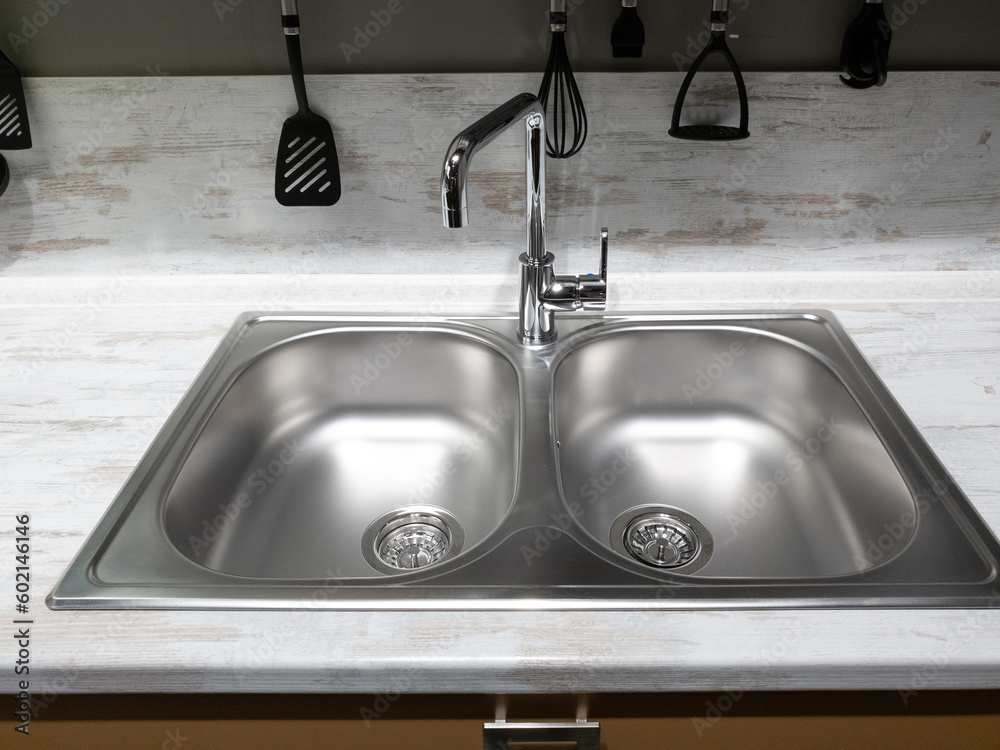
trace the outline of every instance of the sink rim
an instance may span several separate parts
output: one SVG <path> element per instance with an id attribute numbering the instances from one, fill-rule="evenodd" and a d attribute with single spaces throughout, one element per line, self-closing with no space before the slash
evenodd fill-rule
<path id="1" fill-rule="evenodd" d="M 917 431 L 832 313 L 825 310 L 633 312 L 580 315 L 559 320 L 564 336 L 552 346 L 528 350 L 515 342 L 516 315 L 474 315 L 410 316 L 394 314 L 322 313 L 245 313 L 239 316 L 179 403 L 115 499 L 57 583 L 46 603 L 53 609 L 107 608 L 224 609 L 560 610 L 741 609 L 901 607 L 994 607 L 1000 543 Z M 573 587 L 553 586 L 543 589 L 526 589 L 515 584 L 481 588 L 435 586 L 433 579 L 448 571 L 432 574 L 405 573 L 391 577 L 394 587 L 346 586 L 332 579 L 304 581 L 245 579 L 211 571 L 208 579 L 151 583 L 98 581 L 95 570 L 121 526 L 139 502 L 146 476 L 168 457 L 170 447 L 190 425 L 189 416 L 226 369 L 235 348 L 265 323 L 275 323 L 277 328 L 301 325 L 341 329 L 352 324 L 366 331 L 377 327 L 435 329 L 492 343 L 514 363 L 522 390 L 525 369 L 543 362 L 546 382 L 554 376 L 553 358 L 565 350 L 617 325 L 688 324 L 707 326 L 733 320 L 773 321 L 798 319 L 820 324 L 828 343 L 844 360 L 852 381 L 858 384 L 865 398 L 883 411 L 898 433 L 894 437 L 909 448 L 908 461 L 935 469 L 932 473 L 944 495 L 934 508 L 945 509 L 962 531 L 964 541 L 981 559 L 988 572 L 975 581 L 890 582 L 768 581 L 764 584 L 702 581 L 690 586 L 686 576 L 645 576 L 658 595 L 639 599 L 629 587 L 592 586 L 599 596 L 585 596 Z M 525 476 L 517 475 L 514 506 L 518 505 Z M 521 391 L 522 429 L 525 394 Z M 852 392 L 862 409 L 866 405 Z M 816 586 L 826 589 L 818 597 Z"/>

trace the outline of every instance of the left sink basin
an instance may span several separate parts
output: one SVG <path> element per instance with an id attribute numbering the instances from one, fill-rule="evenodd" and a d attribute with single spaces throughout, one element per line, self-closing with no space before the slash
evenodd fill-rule
<path id="1" fill-rule="evenodd" d="M 261 599 L 303 600 L 303 591 L 355 583 L 362 598 L 366 583 L 383 585 L 463 563 L 510 513 L 517 483 L 521 412 L 520 379 L 502 338 L 475 326 L 444 322 L 437 325 L 387 317 L 245 315 L 237 322 L 168 421 L 48 601 L 53 608 L 262 606 Z"/>
<path id="2" fill-rule="evenodd" d="M 411 331 L 389 327 L 315 332 L 266 349 L 235 376 L 211 411 L 165 495 L 162 526 L 173 546 L 190 560 L 209 569 L 236 576 L 291 579 L 359 578 L 417 569 L 451 559 L 485 539 L 504 517 L 513 501 L 516 467 L 518 384 L 514 368 L 503 354 L 478 340 L 449 331 Z"/>

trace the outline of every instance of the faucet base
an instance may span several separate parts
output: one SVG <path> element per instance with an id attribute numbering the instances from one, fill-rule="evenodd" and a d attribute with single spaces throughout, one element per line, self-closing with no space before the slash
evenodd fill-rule
<path id="1" fill-rule="evenodd" d="M 544 338 L 534 338 L 528 335 L 519 327 L 517 332 L 519 342 L 523 345 L 528 347 L 537 348 L 547 346 L 555 342 L 557 338 L 557 336 L 555 332 Z"/>
<path id="2" fill-rule="evenodd" d="M 526 252 L 520 255 L 519 289 L 519 315 L 518 336 L 524 345 L 545 345 L 555 340 L 557 335 L 554 312 L 545 306 L 544 294 L 551 287 L 554 277 L 553 265 L 554 261 L 554 254 L 546 252 L 542 259 L 530 258 Z"/>

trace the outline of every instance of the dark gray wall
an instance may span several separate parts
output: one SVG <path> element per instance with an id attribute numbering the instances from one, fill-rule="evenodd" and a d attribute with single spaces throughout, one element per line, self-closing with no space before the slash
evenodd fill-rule
<path id="1" fill-rule="evenodd" d="M 174 75 L 274 74 L 287 72 L 277 0 L 1 0 L 0 5 L 0 45 L 27 76 L 141 75 L 149 66 Z M 307 71 L 317 73 L 529 71 L 545 68 L 548 0 L 344 0 L 337 2 L 300 0 Z M 732 0 L 733 21 L 729 30 L 741 38 L 729 42 L 744 70 L 836 70 L 845 26 L 860 10 L 863 0 Z M 1000 67 L 1000 0 L 886 0 L 885 7 L 895 29 L 889 69 L 995 69 Z M 647 44 L 642 60 L 613 60 L 608 35 L 621 6 L 617 0 L 571 0 L 569 46 L 576 70 L 675 70 L 684 65 L 685 51 L 705 27 L 710 0 L 642 0 L 638 7 L 647 29 Z M 372 13 L 390 21 L 381 27 Z M 359 37 L 366 25 L 372 34 Z"/>

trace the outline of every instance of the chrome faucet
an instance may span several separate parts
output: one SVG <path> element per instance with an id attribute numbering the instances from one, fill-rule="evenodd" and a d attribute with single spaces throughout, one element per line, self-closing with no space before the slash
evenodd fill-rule
<path id="1" fill-rule="evenodd" d="M 535 94 L 525 93 L 513 98 L 456 136 L 449 148 L 442 170 L 441 194 L 444 225 L 449 228 L 461 228 L 468 224 L 467 179 L 472 157 L 508 129 L 523 121 L 526 132 L 526 189 L 527 251 L 520 256 L 518 334 L 523 344 L 538 345 L 550 343 L 556 339 L 555 311 L 602 310 L 606 307 L 607 283 L 608 229 L 601 230 L 601 266 L 599 275 L 557 276 L 553 269 L 554 256 L 546 250 L 545 227 L 545 132 L 544 109 Z"/>

